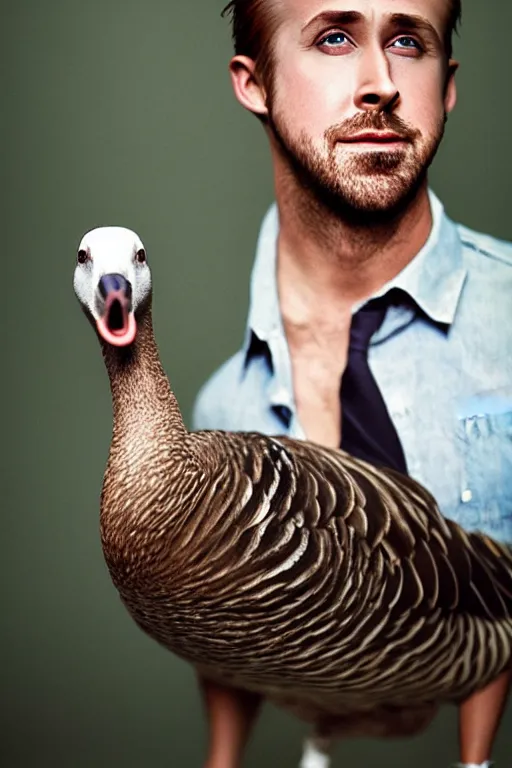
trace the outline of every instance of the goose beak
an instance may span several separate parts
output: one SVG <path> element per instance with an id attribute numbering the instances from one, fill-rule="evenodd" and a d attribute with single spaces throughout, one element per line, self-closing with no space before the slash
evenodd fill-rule
<path id="1" fill-rule="evenodd" d="M 109 344 L 120 347 L 130 345 L 136 336 L 136 323 L 132 307 L 132 287 L 129 281 L 121 274 L 104 274 L 99 281 L 97 289 L 96 302 L 98 310 L 97 329 L 101 337 Z"/>

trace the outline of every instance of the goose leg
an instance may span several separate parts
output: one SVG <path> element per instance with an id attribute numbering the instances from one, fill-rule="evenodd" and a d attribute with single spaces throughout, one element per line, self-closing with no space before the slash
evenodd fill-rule
<path id="1" fill-rule="evenodd" d="M 303 750 L 302 756 L 299 768 L 329 768 L 330 764 L 330 752 L 332 744 L 330 739 L 318 736 L 312 736 L 305 740 Z"/>
<path id="2" fill-rule="evenodd" d="M 507 700 L 512 676 L 512 670 L 507 670 L 484 688 L 471 696 L 459 706 L 459 716 L 460 765 L 465 766 L 471 765 L 480 766 L 486 766 L 491 758 L 492 747 Z"/>
<path id="3" fill-rule="evenodd" d="M 199 675 L 199 683 L 205 704 L 209 730 L 208 757 L 204 768 L 240 768 L 244 750 L 250 734 L 251 728 L 255 721 L 260 708 L 262 699 L 259 695 L 245 691 L 221 685 Z"/>

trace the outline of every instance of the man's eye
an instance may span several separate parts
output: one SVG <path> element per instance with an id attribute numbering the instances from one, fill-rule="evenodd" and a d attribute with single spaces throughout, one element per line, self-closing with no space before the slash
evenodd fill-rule
<path id="1" fill-rule="evenodd" d="M 423 50 L 417 40 L 411 37 L 407 36 L 403 36 L 394 41 L 393 46 L 405 49 L 412 49 Z"/>
<path id="2" fill-rule="evenodd" d="M 332 47 L 338 47 L 344 44 L 349 41 L 345 34 L 340 32 L 335 32 L 337 33 L 332 33 L 324 37 L 320 40 L 318 44 L 323 46 Z"/>

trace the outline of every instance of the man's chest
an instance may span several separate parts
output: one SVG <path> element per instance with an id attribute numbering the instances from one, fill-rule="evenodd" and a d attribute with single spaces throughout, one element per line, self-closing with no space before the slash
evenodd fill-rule
<path id="1" fill-rule="evenodd" d="M 290 358 L 292 387 L 295 410 L 307 439 L 331 447 L 339 447 L 341 438 L 341 413 L 340 390 L 342 375 L 347 363 L 348 353 L 350 314 L 338 326 L 327 333 L 318 330 L 305 338 L 288 337 L 288 347 Z"/>
<path id="2" fill-rule="evenodd" d="M 292 361 L 294 398 L 298 418 L 308 439 L 330 447 L 336 447 L 340 446 L 341 432 L 340 382 L 343 369 L 336 357 L 317 356 L 310 358 L 300 358 Z"/>

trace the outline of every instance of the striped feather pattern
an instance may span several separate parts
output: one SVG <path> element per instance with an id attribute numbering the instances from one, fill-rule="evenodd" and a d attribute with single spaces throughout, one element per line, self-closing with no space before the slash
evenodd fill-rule
<path id="1" fill-rule="evenodd" d="M 459 701 L 510 665 L 512 644 L 512 552 L 481 534 L 470 534 L 442 517 L 431 495 L 411 479 L 389 470 L 379 470 L 342 452 L 291 439 L 239 433 L 207 432 L 185 435 L 178 458 L 172 451 L 158 460 L 155 443 L 146 443 L 146 482 L 134 484 L 129 494 L 133 527 L 128 523 L 130 512 L 111 509 L 121 472 L 107 472 L 103 500 L 104 551 L 114 580 L 130 613 L 145 632 L 211 677 L 259 692 L 310 720 L 384 708 L 424 708 L 436 703 Z"/>

